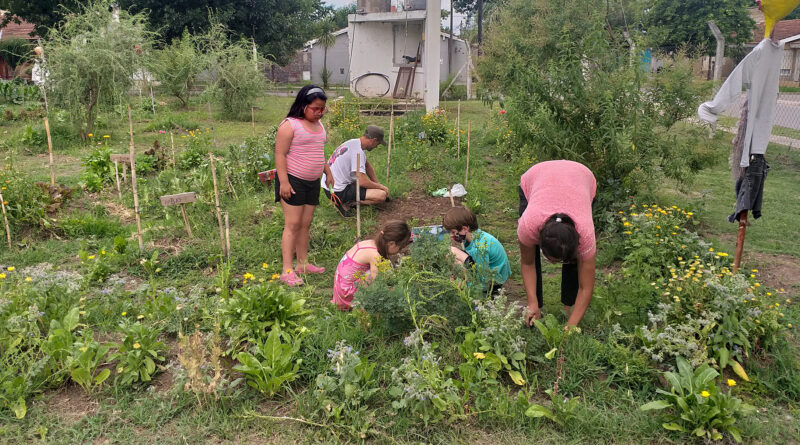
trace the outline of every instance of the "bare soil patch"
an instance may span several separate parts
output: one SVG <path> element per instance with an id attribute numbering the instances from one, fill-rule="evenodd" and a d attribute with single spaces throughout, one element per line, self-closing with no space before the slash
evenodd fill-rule
<path id="1" fill-rule="evenodd" d="M 408 221 L 414 219 L 417 221 L 414 225 L 428 225 L 441 224 L 443 216 L 451 207 L 451 203 L 449 198 L 436 197 L 426 195 L 423 191 L 414 190 L 405 197 L 400 199 L 394 199 L 380 208 L 379 217 L 379 222 L 382 224 L 388 220 L 397 219 Z M 461 199 L 455 197 L 455 205 L 461 205 Z"/>
<path id="2" fill-rule="evenodd" d="M 97 411 L 99 404 L 79 386 L 71 383 L 52 393 L 51 397 L 45 402 L 48 411 L 70 424 L 74 423 L 87 416 L 93 416 Z"/>
<path id="3" fill-rule="evenodd" d="M 743 256 L 743 262 L 759 271 L 757 275 L 759 280 L 768 287 L 775 289 L 779 289 L 783 288 L 790 292 L 800 290 L 800 259 L 789 255 L 781 255 L 752 252 L 745 252 Z"/>

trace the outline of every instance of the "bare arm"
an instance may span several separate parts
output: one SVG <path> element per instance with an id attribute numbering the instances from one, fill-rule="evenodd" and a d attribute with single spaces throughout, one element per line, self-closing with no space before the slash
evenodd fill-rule
<path id="1" fill-rule="evenodd" d="M 275 160 L 276 172 L 281 185 L 281 196 L 285 199 L 289 199 L 294 192 L 289 184 L 287 168 L 287 157 L 293 136 L 293 130 L 289 121 L 284 121 L 279 127 L 276 135 L 275 150 Z"/>
<path id="2" fill-rule="evenodd" d="M 568 325 L 577 326 L 583 318 L 592 298 L 595 279 L 595 268 L 596 258 L 593 254 L 590 258 L 578 260 L 578 271 L 579 287 L 575 304 L 568 321 Z"/>
<path id="3" fill-rule="evenodd" d="M 521 272 L 527 297 L 529 314 L 526 318 L 528 325 L 532 324 L 534 319 L 539 319 L 541 314 L 536 295 L 537 281 L 537 277 L 535 265 L 535 253 L 539 246 L 526 246 L 520 242 L 520 250 Z"/>
<path id="4" fill-rule="evenodd" d="M 370 161 L 365 161 L 365 168 L 367 177 L 372 181 L 376 183 L 379 183 L 373 167 L 369 162 Z"/>

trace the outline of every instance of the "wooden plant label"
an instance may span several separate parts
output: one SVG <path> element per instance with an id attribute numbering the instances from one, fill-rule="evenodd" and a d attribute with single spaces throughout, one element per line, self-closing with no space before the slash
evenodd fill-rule
<path id="1" fill-rule="evenodd" d="M 160 196 L 160 200 L 163 206 L 168 206 L 184 204 L 194 202 L 197 200 L 195 192 L 186 192 L 177 194 Z"/>
<path id="2" fill-rule="evenodd" d="M 114 162 L 125 163 L 130 164 L 130 154 L 110 154 L 110 161 Z"/>
<path id="3" fill-rule="evenodd" d="M 160 201 L 164 207 L 175 205 L 180 205 L 182 214 L 187 232 L 190 238 L 193 236 L 186 212 L 184 204 L 189 203 L 196 202 L 196 192 L 186 192 L 177 194 L 161 196 Z"/>

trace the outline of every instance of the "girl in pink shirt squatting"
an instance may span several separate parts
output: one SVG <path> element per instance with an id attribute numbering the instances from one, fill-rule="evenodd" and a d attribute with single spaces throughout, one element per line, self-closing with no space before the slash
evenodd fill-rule
<path id="1" fill-rule="evenodd" d="M 549 262 L 562 264 L 561 300 L 568 315 L 568 325 L 577 326 L 582 319 L 592 298 L 595 275 L 596 244 L 592 214 L 592 204 L 596 194 L 596 180 L 591 171 L 580 163 L 563 160 L 539 162 L 522 175 L 519 188 L 520 206 L 518 226 L 518 235 L 521 257 L 521 271 L 528 302 L 528 324 L 540 318 L 543 304 L 541 261 L 542 254 Z"/>
<path id="2" fill-rule="evenodd" d="M 327 110 L 326 103 L 327 97 L 322 89 L 314 85 L 307 85 L 300 89 L 286 118 L 282 122 L 277 130 L 275 149 L 276 180 L 275 187 L 275 202 L 280 202 L 283 210 L 284 218 L 284 227 L 281 244 L 283 272 L 279 279 L 290 286 L 303 285 L 302 279 L 296 273 L 324 273 L 325 269 L 309 263 L 307 258 L 308 254 L 309 232 L 315 209 L 319 203 L 320 179 L 324 171 L 327 175 L 327 186 L 333 188 L 333 177 L 327 164 L 324 149 L 326 138 L 326 131 L 320 120 Z M 296 268 L 292 265 L 295 255 L 297 260 Z"/>
<path id="3" fill-rule="evenodd" d="M 341 310 L 350 310 L 353 298 L 358 286 L 368 284 L 378 275 L 378 263 L 383 259 L 396 254 L 411 242 L 411 230 L 405 222 L 400 220 L 390 220 L 384 224 L 374 238 L 360 242 L 347 251 L 338 264 L 334 280 L 332 302 Z"/>

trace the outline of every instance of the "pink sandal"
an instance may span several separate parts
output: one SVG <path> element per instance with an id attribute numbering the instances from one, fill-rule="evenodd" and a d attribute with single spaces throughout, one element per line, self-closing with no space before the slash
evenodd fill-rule
<path id="1" fill-rule="evenodd" d="M 295 269 L 300 273 L 305 273 L 322 274 L 325 272 L 325 268 L 316 266 L 310 263 L 306 263 L 305 267 L 301 270 L 298 268 Z"/>
<path id="2" fill-rule="evenodd" d="M 294 271 L 290 271 L 292 272 L 282 274 L 280 277 L 281 281 L 291 287 L 299 286 L 303 284 L 302 280 Z"/>

